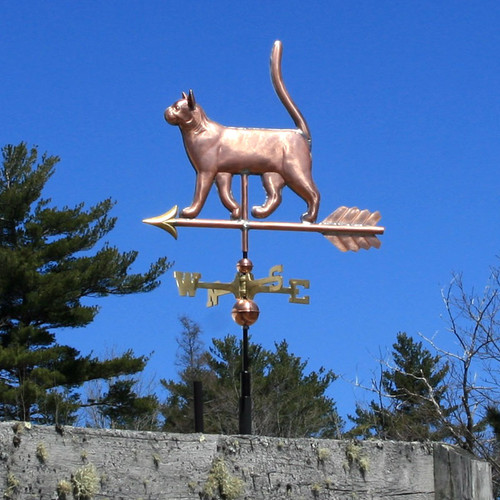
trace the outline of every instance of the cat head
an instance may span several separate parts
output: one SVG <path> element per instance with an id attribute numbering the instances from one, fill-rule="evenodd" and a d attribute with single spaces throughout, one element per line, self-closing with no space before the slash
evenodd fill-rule
<path id="1" fill-rule="evenodd" d="M 194 119 L 193 113 L 197 108 L 196 102 L 193 91 L 189 89 L 189 93 L 187 96 L 185 92 L 182 93 L 182 98 L 166 109 L 164 113 L 165 120 L 170 124 L 175 125 L 181 125 L 190 123 Z"/>

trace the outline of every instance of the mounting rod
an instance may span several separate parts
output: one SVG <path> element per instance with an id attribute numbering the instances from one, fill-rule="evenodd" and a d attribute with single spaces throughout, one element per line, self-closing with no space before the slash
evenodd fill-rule
<path id="1" fill-rule="evenodd" d="M 239 433 L 243 435 L 248 435 L 252 434 L 252 410 L 251 387 L 251 375 L 249 369 L 249 353 L 248 326 L 243 326 L 242 331 L 243 335 L 242 352 L 241 390 L 239 414 Z"/>

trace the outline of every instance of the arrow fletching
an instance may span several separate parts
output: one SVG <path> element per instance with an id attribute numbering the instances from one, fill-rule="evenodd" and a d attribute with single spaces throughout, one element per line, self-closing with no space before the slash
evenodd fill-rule
<path id="1" fill-rule="evenodd" d="M 368 250 L 370 247 L 380 248 L 381 243 L 376 235 L 356 235 L 356 230 L 368 226 L 375 226 L 381 218 L 381 214 L 378 211 L 372 212 L 354 207 L 350 208 L 343 206 L 337 209 L 320 223 L 320 225 L 333 225 L 352 226 L 353 234 L 328 234 L 328 230 L 323 232 L 324 236 L 340 250 L 345 252 L 350 250 L 356 252 L 360 249 Z"/>

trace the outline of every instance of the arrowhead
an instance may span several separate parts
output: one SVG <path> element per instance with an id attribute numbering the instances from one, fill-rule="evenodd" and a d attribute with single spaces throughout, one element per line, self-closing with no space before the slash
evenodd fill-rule
<path id="1" fill-rule="evenodd" d="M 166 231 L 170 234 L 177 240 L 177 230 L 173 221 L 174 221 L 177 216 L 178 212 L 178 206 L 176 205 L 168 211 L 161 215 L 152 218 L 144 219 L 143 220 L 144 223 L 156 226 Z"/>

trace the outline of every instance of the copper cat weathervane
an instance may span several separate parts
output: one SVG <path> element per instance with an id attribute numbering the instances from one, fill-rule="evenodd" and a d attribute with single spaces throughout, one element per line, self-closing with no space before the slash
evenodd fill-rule
<path id="1" fill-rule="evenodd" d="M 249 435 L 251 428 L 248 360 L 244 349 L 248 347 L 248 329 L 258 318 L 259 310 L 253 299 L 256 293 L 283 293 L 290 296 L 289 302 L 309 304 L 309 297 L 301 295 L 302 288 L 309 288 L 309 280 L 289 280 L 289 286 L 283 286 L 282 266 L 274 266 L 266 278 L 254 279 L 252 272 L 253 265 L 248 256 L 250 230 L 268 230 L 314 232 L 322 234 L 342 251 L 376 248 L 381 247 L 377 235 L 384 233 L 384 228 L 376 225 L 381 217 L 379 213 L 355 208 L 340 207 L 322 221 L 317 223 L 320 195 L 312 176 L 311 135 L 305 119 L 291 98 L 283 82 L 281 71 L 282 43 L 276 40 L 271 53 L 271 78 L 275 91 L 296 125 L 296 129 L 265 129 L 226 127 L 210 119 L 196 100 L 192 90 L 165 110 L 164 116 L 168 124 L 179 126 L 188 158 L 196 172 L 195 194 L 191 205 L 178 212 L 177 205 L 159 217 L 147 218 L 143 222 L 162 228 L 177 238 L 177 227 L 198 227 L 240 229 L 242 234 L 242 258 L 237 264 L 237 274 L 232 283 L 201 283 L 199 273 L 174 273 L 180 294 L 193 296 L 198 288 L 208 289 L 208 306 L 217 305 L 219 295 L 233 294 L 237 300 L 232 312 L 233 319 L 243 327 L 243 347 L 242 398 L 240 412 L 240 432 Z M 265 219 L 281 204 L 283 187 L 287 186 L 306 202 L 307 210 L 301 217 L 301 222 L 268 222 L 248 219 L 248 175 L 260 175 L 266 194 L 265 203 L 252 207 L 251 214 L 255 219 Z M 197 219 L 211 188 L 215 182 L 222 203 L 231 213 L 231 220 Z M 241 204 L 235 200 L 231 188 L 233 175 L 241 175 Z"/>

